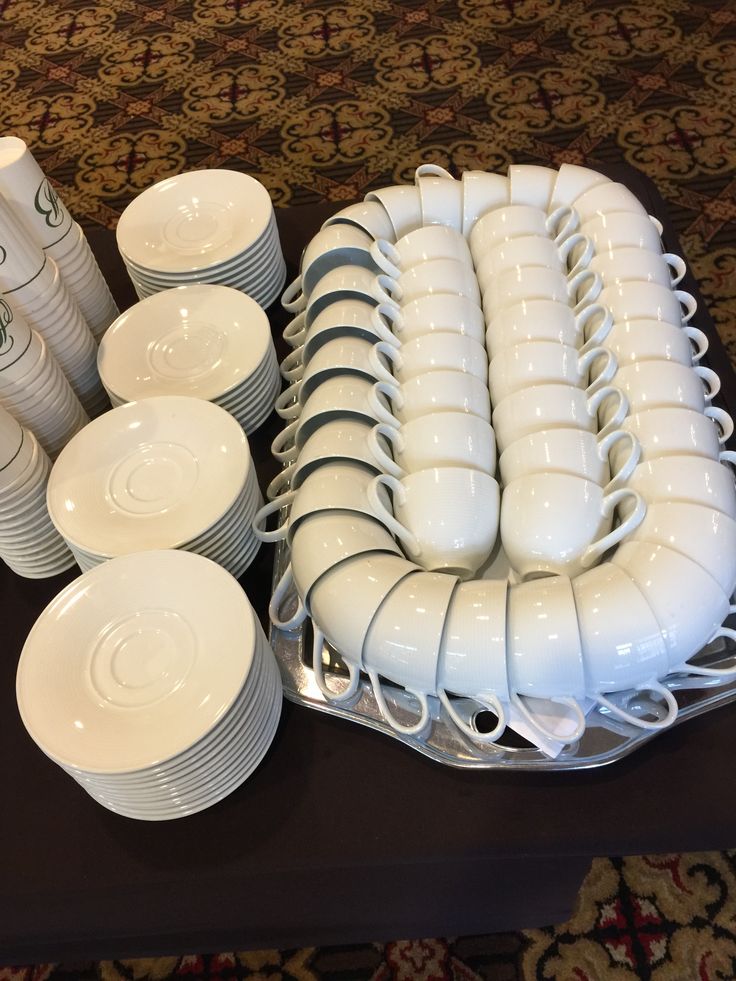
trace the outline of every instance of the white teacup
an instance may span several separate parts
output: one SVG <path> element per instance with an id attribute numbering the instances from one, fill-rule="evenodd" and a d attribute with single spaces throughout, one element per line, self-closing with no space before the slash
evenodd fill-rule
<path id="1" fill-rule="evenodd" d="M 722 631 L 722 623 L 731 611 L 728 598 L 714 578 L 694 560 L 664 545 L 633 541 L 621 544 L 611 557 L 611 562 L 623 569 L 638 586 L 656 617 L 666 646 L 670 670 L 680 667 Z"/>
<path id="2" fill-rule="evenodd" d="M 582 354 L 574 347 L 551 341 L 532 341 L 504 349 L 491 360 L 488 371 L 489 385 L 492 403 L 496 405 L 513 393 L 539 384 L 567 384 L 584 390 L 589 395 L 612 380 L 617 371 L 617 362 L 611 351 L 605 347 L 594 347 Z M 589 382 L 590 367 L 595 363 L 600 363 L 602 367 L 593 384 Z"/>
<path id="3" fill-rule="evenodd" d="M 590 188 L 575 198 L 574 207 L 582 224 L 597 216 L 615 212 L 627 212 L 647 216 L 646 209 L 637 196 L 624 185 L 616 182 L 607 182 Z"/>
<path id="4" fill-rule="evenodd" d="M 496 450 L 493 429 L 489 422 L 470 413 L 452 411 L 432 413 L 415 418 L 397 428 L 387 423 L 380 423 L 372 429 L 368 439 L 368 444 L 379 468 L 400 479 L 409 473 L 434 467 L 460 467 L 474 469 L 493 475 L 496 467 Z M 391 457 L 383 448 L 382 439 L 390 445 Z"/>
<path id="5" fill-rule="evenodd" d="M 607 551 L 636 529 L 646 514 L 646 504 L 637 493 L 626 488 L 605 492 L 597 483 L 567 474 L 547 472 L 522 476 L 505 486 L 501 509 L 500 530 L 502 543 L 515 571 L 524 579 L 544 574 L 576 575 L 596 562 Z M 617 504 L 631 497 L 635 505 L 630 514 L 610 531 Z"/>
<path id="6" fill-rule="evenodd" d="M 715 372 L 702 366 L 687 367 L 672 361 L 646 361 L 633 363 L 620 368 L 615 375 L 615 386 L 621 389 L 628 399 L 631 415 L 655 408 L 688 408 L 702 413 L 720 389 L 720 379 Z M 614 400 L 605 400 L 600 406 L 599 419 L 605 424 L 615 410 L 615 405 L 609 405 Z M 605 381 L 611 381 L 607 375 Z"/>
<path id="7" fill-rule="evenodd" d="M 542 209 L 524 205 L 508 205 L 488 212 L 477 221 L 469 236 L 471 252 L 476 262 L 497 243 L 522 236 L 535 235 L 553 238 L 557 243 L 561 242 L 576 230 L 578 225 L 577 215 L 566 205 L 548 214 Z"/>
<path id="8" fill-rule="evenodd" d="M 513 585 L 509 591 L 507 617 L 507 665 L 511 702 L 534 728 L 540 728 L 544 736 L 558 738 L 556 733 L 541 727 L 537 717 L 529 711 L 522 697 L 545 698 L 565 705 L 572 713 L 575 723 L 567 741 L 573 741 L 581 736 L 585 727 L 585 718 L 578 704 L 585 692 L 585 679 L 581 644 L 570 580 L 565 576 L 554 576 L 531 582 Z"/>
<path id="9" fill-rule="evenodd" d="M 628 282 L 606 285 L 597 297 L 598 301 L 610 310 L 615 324 L 629 320 L 651 319 L 665 322 L 678 326 L 689 321 L 697 310 L 697 303 L 690 293 L 661 286 L 655 283 L 637 282 Z"/>
<path id="10" fill-rule="evenodd" d="M 419 188 L 413 185 L 404 184 L 385 187 L 365 194 L 365 202 L 375 201 L 381 204 L 385 210 L 391 222 L 396 240 L 422 226 L 422 214 Z"/>
<path id="11" fill-rule="evenodd" d="M 332 269 L 321 278 L 312 291 L 305 309 L 305 326 L 308 331 L 319 314 L 332 304 L 350 299 L 362 301 L 373 305 L 377 302 L 374 295 L 376 277 L 374 272 L 361 266 L 345 265 Z"/>
<path id="12" fill-rule="evenodd" d="M 453 228 L 442 225 L 430 225 L 417 229 L 397 241 L 395 245 L 387 240 L 381 239 L 376 240 L 371 247 L 371 254 L 377 267 L 396 279 L 403 271 L 421 263 L 440 258 L 452 259 L 468 264 L 472 262 L 469 248 L 463 235 Z"/>
<path id="13" fill-rule="evenodd" d="M 317 350 L 306 366 L 301 365 L 291 371 L 289 375 L 296 376 L 292 385 L 281 393 L 275 400 L 275 410 L 284 419 L 296 418 L 309 397 L 320 385 L 330 378 L 341 375 L 352 375 L 374 381 L 378 378 L 369 357 L 375 345 L 361 337 L 343 336 L 329 341 Z"/>
<path id="14" fill-rule="evenodd" d="M 505 271 L 492 280 L 482 297 L 482 308 L 488 321 L 492 320 L 506 307 L 532 299 L 546 299 L 569 304 L 575 313 L 579 313 L 586 306 L 596 301 L 601 293 L 601 280 L 598 274 L 586 269 L 570 277 L 557 270 L 546 267 L 517 267 Z"/>
<path id="15" fill-rule="evenodd" d="M 548 209 L 558 174 L 557 169 L 536 165 L 522 165 L 510 165 L 508 169 L 508 176 L 510 188 L 510 203 L 534 206 L 546 211 Z"/>
<path id="16" fill-rule="evenodd" d="M 601 254 L 624 248 L 636 248 L 656 254 L 663 253 L 663 246 L 659 231 L 649 216 L 625 212 L 610 212 L 590 219 L 581 225 L 581 230 L 593 243 L 596 254 Z"/>
<path id="17" fill-rule="evenodd" d="M 509 201 L 510 188 L 507 176 L 483 171 L 471 170 L 462 173 L 463 195 L 463 234 L 468 237 L 480 217 L 490 211 L 508 205 Z"/>
<path id="18" fill-rule="evenodd" d="M 329 271 L 344 265 L 362 266 L 377 273 L 378 269 L 371 251 L 372 238 L 369 234 L 348 224 L 337 224 L 322 229 L 314 235 L 307 245 L 302 256 L 301 267 L 302 290 L 308 298 L 318 281 Z"/>
<path id="19" fill-rule="evenodd" d="M 605 386 L 588 397 L 583 390 L 562 384 L 534 385 L 523 391 L 515 392 L 496 406 L 493 412 L 493 425 L 498 446 L 502 453 L 514 441 L 542 429 L 567 428 L 577 428 L 593 432 L 598 432 L 597 412 L 602 401 L 610 395 L 618 399 L 618 410 L 614 418 L 600 430 L 601 436 L 620 428 L 628 410 L 628 403 L 624 394 L 614 386 Z"/>
<path id="20" fill-rule="evenodd" d="M 417 337 L 436 332 L 452 332 L 471 337 L 483 345 L 485 334 L 485 321 L 479 305 L 466 297 L 448 293 L 444 294 L 426 294 L 402 305 L 384 303 L 375 308 L 373 324 L 378 332 L 385 329 L 386 333 L 380 335 L 387 340 L 396 339 L 397 343 L 407 343 Z"/>
<path id="21" fill-rule="evenodd" d="M 646 462 L 663 457 L 689 455 L 718 460 L 724 451 L 724 445 L 734 431 L 733 421 L 729 415 L 717 407 L 708 407 L 704 413 L 684 408 L 655 408 L 627 416 L 621 423 L 621 428 L 634 434 L 641 447 L 641 461 Z M 617 473 L 623 463 L 622 451 L 617 446 L 611 448 L 610 459 L 613 474 Z"/>
<path id="22" fill-rule="evenodd" d="M 378 275 L 373 292 L 374 297 L 379 303 L 392 300 L 402 306 L 422 296 L 447 293 L 466 297 L 476 303 L 480 304 L 480 294 L 476 277 L 471 264 L 452 259 L 434 259 L 412 267 L 404 271 L 395 279 L 384 274 Z"/>
<path id="23" fill-rule="evenodd" d="M 639 463 L 625 479 L 627 485 L 638 492 L 649 505 L 668 502 L 690 503 L 714 509 L 736 520 L 736 486 L 732 471 L 718 461 L 689 455 L 673 455 Z M 621 511 L 625 514 L 628 505 L 622 504 Z"/>
<path id="24" fill-rule="evenodd" d="M 424 226 L 433 225 L 447 226 L 461 232 L 463 224 L 463 187 L 462 182 L 455 180 L 449 172 L 435 165 L 427 164 L 418 167 L 415 173 L 415 184 L 419 188 L 422 214 L 422 222 Z"/>
<path id="25" fill-rule="evenodd" d="M 491 360 L 501 351 L 518 344 L 534 341 L 552 341 L 578 348 L 581 353 L 601 344 L 606 340 L 613 326 L 612 318 L 606 309 L 598 304 L 590 304 L 575 314 L 567 302 L 544 299 L 531 299 L 521 301 L 500 311 L 489 323 L 486 333 L 486 344 Z M 585 341 L 586 326 L 594 318 L 597 325 Z"/>
<path id="26" fill-rule="evenodd" d="M 609 178 L 595 170 L 577 165 L 567 163 L 563 163 L 558 170 L 552 191 L 549 207 L 554 208 L 564 205 L 572 205 L 584 192 L 597 185 L 611 183 Z"/>
<path id="27" fill-rule="evenodd" d="M 324 344 L 338 337 L 353 336 L 372 342 L 381 338 L 373 326 L 373 312 L 375 308 L 372 302 L 355 299 L 349 299 L 329 305 L 314 318 L 308 331 L 304 331 L 302 340 L 303 344 L 302 359 L 306 365 Z"/>
<path id="28" fill-rule="evenodd" d="M 456 576 L 418 570 L 401 579 L 386 597 L 373 618 L 365 638 L 363 650 L 363 664 L 372 684 L 374 694 L 384 717 L 394 730 L 405 735 L 422 734 L 430 722 L 430 710 L 426 695 L 435 694 L 441 642 L 451 596 L 457 582 Z M 389 707 L 381 682 L 382 677 L 393 681 L 415 696 L 420 705 L 420 718 L 407 724 L 400 721 Z"/>
<path id="29" fill-rule="evenodd" d="M 671 253 L 644 252 L 639 248 L 633 247 L 621 248 L 598 253 L 589 260 L 589 267 L 599 273 L 605 285 L 630 281 L 651 282 L 667 288 L 676 287 L 686 275 L 686 266 L 681 257 Z"/>
<path id="30" fill-rule="evenodd" d="M 701 359 L 708 349 L 708 339 L 702 331 L 690 324 L 679 327 L 658 320 L 632 320 L 618 322 L 608 333 L 605 342 L 616 356 L 621 368 L 634 363 L 665 360 L 675 362 L 689 367 Z"/>
<path id="31" fill-rule="evenodd" d="M 611 477 L 608 457 L 611 447 L 620 442 L 627 442 L 629 449 L 629 455 L 616 477 L 619 485 L 625 483 L 636 467 L 640 456 L 640 447 L 635 437 L 624 430 L 615 430 L 602 437 L 596 433 L 574 428 L 558 428 L 532 433 L 510 444 L 500 456 L 499 465 L 503 487 L 528 474 L 555 472 L 564 473 L 590 480 L 608 490 Z"/>
<path id="32" fill-rule="evenodd" d="M 396 383 L 376 382 L 369 396 L 369 408 L 376 421 L 388 423 L 397 427 L 413 419 L 430 413 L 454 411 L 474 414 L 487 421 L 491 420 L 490 399 L 487 385 L 476 378 L 463 372 L 441 370 L 414 376 L 402 385 Z M 390 411 L 381 396 L 387 398 L 391 406 Z"/>
<path id="33" fill-rule="evenodd" d="M 731 597 L 736 587 L 736 521 L 728 515 L 709 507 L 694 503 L 677 501 L 661 501 L 648 504 L 646 516 L 629 537 L 629 541 L 639 541 L 663 545 L 684 555 L 696 562 L 716 580 L 725 594 Z"/>
<path id="34" fill-rule="evenodd" d="M 387 342 L 380 342 L 372 346 L 369 358 L 371 370 L 376 379 L 391 382 L 395 380 L 402 384 L 417 375 L 436 370 L 449 370 L 465 372 L 485 381 L 488 365 L 485 349 L 478 342 L 467 336 L 448 332 L 434 332 L 416 338 L 403 344 L 398 348 Z M 385 367 L 387 361 L 390 369 Z"/>
<path id="35" fill-rule="evenodd" d="M 587 690 L 590 695 L 632 689 L 654 678 L 664 677 L 669 671 L 666 646 L 657 620 L 640 590 L 620 567 L 610 562 L 605 562 L 572 579 L 584 657 Z"/>
<path id="36" fill-rule="evenodd" d="M 278 473 L 268 486 L 266 496 L 271 500 L 278 498 L 289 489 L 296 489 L 301 485 L 307 476 L 323 465 L 333 463 L 357 463 L 374 476 L 378 469 L 367 440 L 372 424 L 366 420 L 342 419 L 338 418 L 321 426 L 308 438 L 297 455 L 292 455 L 292 462 Z"/>
<path id="37" fill-rule="evenodd" d="M 339 703 L 353 698 L 358 690 L 365 638 L 375 614 L 390 591 L 406 576 L 418 568 L 402 556 L 372 552 L 346 559 L 324 574 L 312 588 L 310 602 L 314 627 L 313 670 L 320 689 L 330 702 Z M 336 690 L 327 685 L 322 664 L 322 647 L 325 639 L 338 651 L 349 670 L 349 681 L 346 687 Z M 345 602 L 346 595 L 351 597 L 350 603 Z"/>
<path id="38" fill-rule="evenodd" d="M 497 482 L 488 473 L 456 467 L 437 467 L 410 473 L 400 480 L 389 474 L 378 475 L 369 485 L 367 493 L 375 515 L 401 542 L 408 557 L 429 571 L 447 571 L 464 579 L 470 577 L 489 556 L 497 537 L 500 494 Z M 378 493 L 383 488 L 390 489 L 393 500 L 393 515 Z"/>
<path id="39" fill-rule="evenodd" d="M 475 261 L 476 273 L 482 294 L 490 287 L 494 277 L 509 269 L 527 266 L 541 266 L 556 270 L 567 275 L 574 275 L 588 266 L 593 255 L 593 248 L 589 240 L 579 233 L 575 233 L 559 244 L 554 243 L 550 238 L 536 235 L 525 236 L 497 243 L 484 255 Z M 582 249 L 579 258 L 568 266 L 568 259 L 573 248 L 582 243 Z"/>
<path id="40" fill-rule="evenodd" d="M 323 224 L 323 228 L 338 224 L 350 224 L 365 231 L 374 239 L 382 239 L 393 240 L 395 235 L 394 228 L 384 206 L 377 201 L 364 201 L 349 205 L 327 219 Z"/>

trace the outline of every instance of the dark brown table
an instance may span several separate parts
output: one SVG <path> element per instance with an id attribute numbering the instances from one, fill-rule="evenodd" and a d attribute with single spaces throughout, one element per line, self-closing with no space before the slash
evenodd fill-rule
<path id="1" fill-rule="evenodd" d="M 23 728 L 16 710 L 13 676 L 23 641 L 38 613 L 74 574 L 42 582 L 25 581 L 0 568 L 0 771 L 4 793 L 0 816 L 0 961 L 7 963 L 151 955 L 492 932 L 559 922 L 568 916 L 577 890 L 593 856 L 733 847 L 736 842 L 736 785 L 731 778 L 736 731 L 736 707 L 726 707 L 666 732 L 623 761 L 601 769 L 543 775 L 462 771 L 440 766 L 396 742 L 356 725 L 287 703 L 275 742 L 257 773 L 225 801 L 191 818 L 159 824 L 132 821 L 102 809 L 35 747 Z M 280 211 L 279 226 L 291 273 L 295 270 L 302 247 L 334 205 Z M 133 301 L 109 231 L 89 235 L 121 306 Z M 736 383 L 722 346 L 705 312 L 696 321 L 711 339 L 709 363 L 723 375 L 723 404 L 734 412 Z M 654 187 L 633 169 L 610 167 L 611 175 L 627 182 L 665 222 L 666 245 L 675 252 L 679 248 Z M 265 614 L 273 552 L 266 546 L 242 581 L 257 609 Z M 274 470 L 267 448 L 281 421 L 272 419 L 252 443 L 263 486 Z M 272 311 L 275 329 L 284 322 L 279 311 Z"/>

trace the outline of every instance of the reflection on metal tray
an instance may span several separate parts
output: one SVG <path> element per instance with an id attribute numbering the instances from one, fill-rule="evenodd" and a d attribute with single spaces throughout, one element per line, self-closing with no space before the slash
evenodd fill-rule
<path id="1" fill-rule="evenodd" d="M 598 767 L 621 759 L 657 735 L 656 731 L 639 729 L 614 717 L 605 709 L 597 707 L 589 713 L 585 732 L 579 741 L 565 748 L 556 758 L 552 758 L 507 729 L 498 743 L 482 746 L 465 737 L 452 722 L 438 699 L 431 697 L 432 721 L 431 731 L 423 738 L 397 734 L 383 719 L 368 679 L 363 678 L 357 698 L 345 705 L 335 705 L 326 700 L 315 681 L 311 666 L 312 630 L 307 623 L 301 629 L 287 632 L 271 627 L 270 641 L 280 667 L 285 696 L 293 702 L 370 727 L 399 741 L 438 762 L 461 768 L 499 770 L 552 771 Z M 675 694 L 680 707 L 677 724 L 736 700 L 736 678 L 723 685 L 718 677 L 694 678 L 672 676 L 664 683 Z M 401 687 L 387 685 L 384 690 L 392 711 L 400 722 L 407 723 L 416 718 L 416 703 Z M 702 651 L 697 662 L 711 667 L 736 655 L 736 643 L 720 640 Z M 660 714 L 659 706 L 637 695 L 637 702 L 627 702 L 623 694 L 612 698 L 643 714 Z M 274 565 L 274 584 L 279 580 L 288 561 L 288 548 L 283 541 L 277 547 Z M 475 716 L 478 706 L 470 699 L 460 699 L 454 705 L 469 722 L 474 717 L 482 729 L 482 716 Z M 335 653 L 325 648 L 325 656 L 329 658 L 330 671 L 340 673 L 342 663 Z"/>

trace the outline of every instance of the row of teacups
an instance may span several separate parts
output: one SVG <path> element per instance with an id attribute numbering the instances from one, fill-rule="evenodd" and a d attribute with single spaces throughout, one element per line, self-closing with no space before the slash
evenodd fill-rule
<path id="1" fill-rule="evenodd" d="M 0 299 L 0 404 L 13 414 L 20 423 L 32 431 L 45 451 L 53 459 L 74 434 L 90 421 L 53 355 L 49 351 L 41 335 L 31 328 L 22 316 L 14 312 L 4 300 Z"/>
<path id="2" fill-rule="evenodd" d="M 48 510 L 59 533 L 65 538 L 83 571 L 119 555 L 162 548 L 176 548 L 200 554 L 220 564 L 238 578 L 256 557 L 260 544 L 250 525 L 262 501 L 247 438 L 238 422 L 222 408 L 202 399 L 183 396 L 157 396 L 116 407 L 85 427 L 65 447 L 53 467 L 48 485 Z"/>
<path id="3" fill-rule="evenodd" d="M 46 505 L 46 489 L 52 462 L 31 431 L 21 426 L 15 418 L 0 406 L 0 558 L 16 573 L 27 578 L 46 578 L 59 574 L 74 565 L 74 558 L 64 541 L 51 522 Z"/>
<path id="4" fill-rule="evenodd" d="M 231 170 L 214 169 L 187 172 L 156 183 L 139 194 L 124 210 L 116 229 L 117 245 L 140 300 L 162 290 L 188 284 L 211 283 L 230 286 L 246 293 L 265 309 L 278 297 L 284 285 L 286 270 L 270 195 L 261 183 L 249 175 Z"/>
<path id="5" fill-rule="evenodd" d="M 0 192 L 11 207 L 31 237 L 47 256 L 55 261 L 67 289 L 77 304 L 95 339 L 99 340 L 119 312 L 81 228 L 73 219 L 55 189 L 46 177 L 23 140 L 13 136 L 0 137 Z"/>
<path id="6" fill-rule="evenodd" d="M 281 385 L 278 363 L 268 319 L 264 311 L 251 297 L 230 287 L 211 284 L 192 284 L 163 291 L 133 305 L 114 321 L 100 344 L 97 358 L 100 376 L 114 406 L 144 398 L 166 395 L 185 395 L 209 400 L 225 409 L 236 418 L 248 435 L 258 428 L 270 414 Z"/>

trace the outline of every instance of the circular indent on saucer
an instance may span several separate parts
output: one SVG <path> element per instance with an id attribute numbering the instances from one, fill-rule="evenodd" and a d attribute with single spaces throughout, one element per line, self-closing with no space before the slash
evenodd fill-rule
<path id="1" fill-rule="evenodd" d="M 119 399 L 128 402 L 159 395 L 180 394 L 213 400 L 237 391 L 239 397 L 259 388 L 267 377 L 273 345 L 268 318 L 262 308 L 249 296 L 228 286 L 208 284 L 192 284 L 160 292 L 140 301 L 116 318 L 102 338 L 98 354 L 98 367 L 104 386 Z"/>
<path id="2" fill-rule="evenodd" d="M 204 557 L 181 551 L 151 551 L 126 556 L 98 565 L 69 584 L 43 611 L 29 633 L 19 661 L 16 682 L 17 703 L 24 724 L 40 748 L 62 765 L 95 773 L 127 773 L 155 766 L 180 755 L 229 718 L 230 707 L 235 706 L 253 665 L 257 633 L 253 609 L 238 582 L 218 565 Z"/>
<path id="3" fill-rule="evenodd" d="M 95 557 L 110 557 L 149 549 L 186 547 L 226 515 L 245 487 L 253 466 L 247 439 L 239 423 L 227 411 L 208 401 L 184 396 L 159 396 L 119 406 L 92 421 L 67 443 L 53 466 L 47 486 L 47 507 L 53 523 L 70 544 Z"/>
<path id="4" fill-rule="evenodd" d="M 259 241 L 273 217 L 273 206 L 268 191 L 260 182 L 246 174 L 224 169 L 190 171 L 159 182 L 141 192 L 125 209 L 117 225 L 116 236 L 120 251 L 127 260 L 146 269 L 167 273 L 185 272 L 205 269 L 246 252 Z"/>
<path id="5" fill-rule="evenodd" d="M 134 611 L 102 629 L 98 643 L 92 648 L 89 667 L 89 681 L 95 693 L 108 704 L 122 707 L 152 705 L 166 697 L 174 694 L 187 678 L 196 657 L 196 636 L 186 618 L 175 610 L 153 610 Z"/>
<path id="6" fill-rule="evenodd" d="M 172 443 L 150 443 L 139 446 L 113 467 L 109 476 L 107 493 L 110 502 L 122 512 L 133 515 L 159 514 L 163 511 L 176 506 L 192 492 L 198 479 L 199 469 L 197 460 L 189 448 Z"/>

